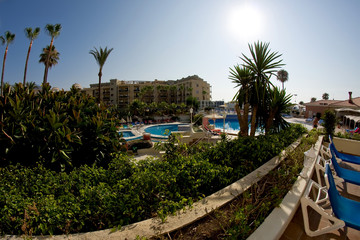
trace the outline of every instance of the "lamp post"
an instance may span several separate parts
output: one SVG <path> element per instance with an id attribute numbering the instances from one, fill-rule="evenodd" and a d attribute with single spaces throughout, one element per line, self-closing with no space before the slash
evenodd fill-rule
<path id="1" fill-rule="evenodd" d="M 192 125 L 192 120 L 193 108 L 190 108 L 190 113 L 191 117 L 190 121 L 191 119 L 191 123 Z"/>

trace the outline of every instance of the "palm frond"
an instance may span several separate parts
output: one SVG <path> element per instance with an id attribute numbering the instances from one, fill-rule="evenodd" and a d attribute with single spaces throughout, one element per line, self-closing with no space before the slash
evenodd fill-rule
<path id="1" fill-rule="evenodd" d="M 5 39 L 4 37 L 5 41 L 6 45 L 7 45 L 11 44 L 14 40 L 15 38 L 15 34 L 13 34 L 9 31 L 6 31 L 5 34 Z"/>
<path id="2" fill-rule="evenodd" d="M 47 34 L 53 38 L 55 38 L 59 36 L 60 34 L 61 28 L 62 30 L 61 24 L 57 24 L 53 25 L 52 24 L 48 24 L 45 26 L 45 30 Z"/>

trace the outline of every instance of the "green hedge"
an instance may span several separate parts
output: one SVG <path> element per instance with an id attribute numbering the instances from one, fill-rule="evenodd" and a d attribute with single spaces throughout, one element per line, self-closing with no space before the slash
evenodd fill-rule
<path id="1" fill-rule="evenodd" d="M 49 85 L 44 86 L 39 92 L 35 93 L 34 84 L 23 85 L 19 83 L 12 87 L 6 85 L 4 97 L 0 97 L 0 167 L 19 163 L 25 166 L 34 166 L 39 162 L 50 169 L 58 171 L 70 170 L 74 167 L 86 164 L 97 164 L 106 168 L 111 159 L 111 154 L 121 150 L 120 139 L 116 126 L 120 124 L 115 111 L 104 106 L 98 106 L 94 98 L 87 95 L 74 87 L 69 91 L 52 92 Z"/>
<path id="2" fill-rule="evenodd" d="M 15 166 L 8 166 L 0 169 L 0 234 L 57 234 L 75 232 L 82 232 L 117 227 L 160 215 L 164 219 L 167 215 L 187 206 L 207 195 L 220 189 L 240 178 L 264 163 L 291 143 L 305 131 L 302 127 L 293 126 L 279 134 L 270 136 L 260 136 L 256 138 L 242 138 L 232 141 L 224 139 L 215 146 L 210 148 L 204 143 L 191 148 L 186 145 L 176 145 L 175 138 L 165 147 L 172 150 L 167 152 L 163 160 L 147 160 L 136 162 L 131 161 L 127 156 L 115 155 L 107 168 L 83 165 L 69 172 L 58 172 L 46 169 L 43 165 L 32 167 L 25 167 L 19 164 Z"/>

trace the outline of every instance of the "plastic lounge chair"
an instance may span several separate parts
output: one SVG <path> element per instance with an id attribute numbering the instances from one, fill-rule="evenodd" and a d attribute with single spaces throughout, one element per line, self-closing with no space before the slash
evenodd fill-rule
<path id="1" fill-rule="evenodd" d="M 208 125 L 203 125 L 204 129 L 209 132 L 213 135 L 219 135 L 219 133 L 213 131 L 206 126 Z"/>
<path id="2" fill-rule="evenodd" d="M 360 202 L 355 201 L 341 196 L 337 190 L 329 164 L 326 164 L 325 169 L 325 178 L 329 186 L 328 190 L 326 187 L 322 187 L 311 179 L 301 199 L 301 207 L 303 215 L 305 232 L 306 232 L 308 236 L 313 237 L 321 235 L 346 226 L 360 230 L 360 218 L 358 217 L 360 213 Z M 312 230 L 310 229 L 308 207 L 310 207 L 331 223 L 332 224 L 321 229 Z M 327 207 L 330 202 L 332 212 L 331 214 L 325 211 L 323 207 Z M 312 192 L 313 197 L 310 196 Z"/>
<path id="3" fill-rule="evenodd" d="M 340 195 L 336 188 L 333 176 L 329 165 L 326 165 L 325 176 L 328 182 L 329 187 L 328 190 L 329 199 L 335 216 L 345 222 L 345 225 L 356 229 L 360 231 L 360 202 L 355 201 L 344 197 Z"/>
<path id="4" fill-rule="evenodd" d="M 301 208 L 303 216 L 304 223 L 304 227 L 305 231 L 308 236 L 313 237 L 321 235 L 343 227 L 345 227 L 345 222 L 337 218 L 331 214 L 325 211 L 324 207 L 329 206 L 329 201 L 327 188 L 320 185 L 314 181 L 310 179 L 310 180 L 306 188 L 303 196 L 300 201 L 301 201 Z M 308 206 L 314 210 L 324 218 L 332 222 L 333 224 L 325 227 L 321 229 L 311 230 L 310 227 L 309 219 Z"/>
<path id="5" fill-rule="evenodd" d="M 333 166 L 337 176 L 344 179 L 347 182 L 352 183 L 358 185 L 360 185 L 360 172 L 355 171 L 348 169 L 342 168 L 338 163 L 335 157 L 335 153 L 333 151 L 332 153 L 331 162 Z"/>
<path id="6" fill-rule="evenodd" d="M 356 164 L 360 164 L 360 157 L 358 156 L 342 153 L 338 152 L 333 142 L 331 142 L 329 147 L 332 152 L 334 153 L 336 157 L 341 159 L 343 161 L 352 163 Z"/>
<path id="7" fill-rule="evenodd" d="M 318 182 L 321 186 L 325 186 L 327 184 L 324 182 L 322 182 L 322 180 L 321 176 L 323 176 L 325 172 L 325 168 L 326 164 L 331 164 L 331 159 L 330 161 L 331 156 L 330 154 L 328 158 L 327 156 L 329 155 L 323 155 L 322 151 L 324 150 L 320 149 L 320 155 L 318 155 L 315 164 L 315 170 L 317 178 L 317 184 Z"/>

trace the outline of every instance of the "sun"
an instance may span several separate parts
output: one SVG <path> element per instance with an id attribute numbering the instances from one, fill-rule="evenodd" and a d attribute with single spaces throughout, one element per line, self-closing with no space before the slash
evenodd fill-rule
<path id="1" fill-rule="evenodd" d="M 228 29 L 231 35 L 237 39 L 247 41 L 258 40 L 259 37 L 263 30 L 263 17 L 260 10 L 251 5 L 241 5 L 230 10 L 228 17 L 228 24 L 227 22 Z"/>

